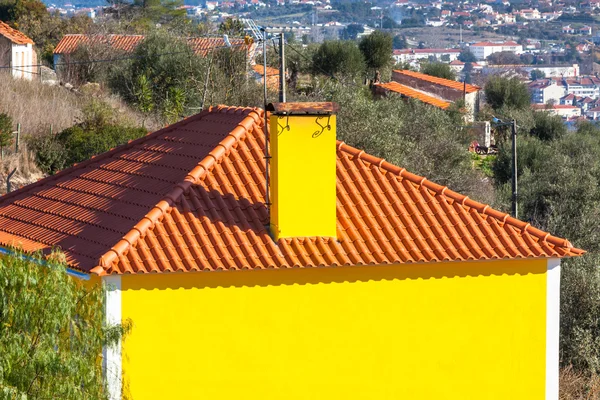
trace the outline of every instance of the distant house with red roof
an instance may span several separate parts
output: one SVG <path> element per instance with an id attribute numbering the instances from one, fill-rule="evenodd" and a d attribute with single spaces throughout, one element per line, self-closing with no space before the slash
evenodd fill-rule
<path id="1" fill-rule="evenodd" d="M 38 73 L 37 60 L 37 55 L 33 48 L 34 44 L 33 40 L 21 32 L 0 21 L 0 67 L 4 67 L 0 71 L 9 71 L 13 77 L 31 80 L 34 74 Z"/>
<path id="2" fill-rule="evenodd" d="M 436 77 L 409 70 L 394 70 L 392 73 L 392 82 L 375 85 L 374 90 L 375 94 L 380 95 L 384 93 L 395 93 L 407 98 L 412 98 L 445 110 L 450 105 L 459 101 L 464 101 L 468 113 L 466 117 L 468 121 L 473 121 L 479 109 L 481 88 L 477 86 L 451 80 Z"/>
<path id="3" fill-rule="evenodd" d="M 137 47 L 144 39 L 145 35 L 124 35 L 120 34 L 98 35 L 72 34 L 66 34 L 60 41 L 55 48 L 54 53 L 54 62 L 55 66 L 60 64 L 66 60 L 81 46 L 106 46 L 115 51 L 125 53 L 133 53 Z M 229 38 L 225 36 L 221 37 L 193 37 L 185 39 L 195 54 L 205 56 L 211 51 L 217 49 L 230 47 L 250 52 L 252 50 L 245 43 L 243 38 Z M 250 46 L 256 46 L 255 43 Z"/>
<path id="4" fill-rule="evenodd" d="M 541 104 L 532 104 L 532 108 L 536 111 L 547 112 L 553 115 L 556 115 L 566 119 L 570 119 L 576 117 L 581 117 L 581 108 L 573 105 L 569 105 L 557 104 L 553 105 Z"/>

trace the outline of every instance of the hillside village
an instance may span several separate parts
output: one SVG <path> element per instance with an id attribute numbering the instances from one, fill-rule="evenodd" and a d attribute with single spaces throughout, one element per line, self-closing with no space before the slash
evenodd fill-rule
<path id="1" fill-rule="evenodd" d="M 549 1 L 279 0 L 101 2 L 81 1 L 0 0 L 0 398 L 21 399 L 328 399 L 600 399 L 600 227 L 600 59 L 599 0 Z"/>

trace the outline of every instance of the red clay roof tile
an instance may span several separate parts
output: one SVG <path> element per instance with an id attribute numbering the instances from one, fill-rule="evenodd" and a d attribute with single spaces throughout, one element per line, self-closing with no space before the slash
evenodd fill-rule
<path id="1" fill-rule="evenodd" d="M 29 44 L 35 44 L 32 39 L 31 39 L 23 33 L 11 27 L 7 24 L 1 21 L 0 22 L 0 36 L 4 36 L 12 42 L 16 44 L 22 44 L 20 45 Z"/>
<path id="2" fill-rule="evenodd" d="M 394 70 L 394 72 L 400 74 L 408 76 L 414 78 L 434 83 L 454 89 L 459 90 L 464 90 L 468 93 L 476 92 L 482 89 L 475 85 L 467 84 L 447 79 L 437 77 L 413 71 L 407 70 Z"/>
<path id="3" fill-rule="evenodd" d="M 219 106 L 108 152 L 0 198 L 0 244 L 19 245 L 29 251 L 59 246 L 65 251 L 68 263 L 74 268 L 99 274 L 176 272 L 308 267 L 523 258 L 576 256 L 584 253 L 565 240 L 555 237 L 396 166 L 340 142 L 337 148 L 337 239 L 318 237 L 273 240 L 265 228 L 268 218 L 264 202 L 265 181 L 263 152 L 264 142 L 262 110 Z"/>
<path id="4" fill-rule="evenodd" d="M 377 86 L 381 87 L 389 91 L 401 94 L 403 96 L 416 99 L 439 108 L 444 109 L 448 108 L 452 104 L 448 102 L 423 93 L 416 90 L 407 86 L 400 84 L 394 81 L 390 81 L 392 82 L 377 84 Z"/>
<path id="5" fill-rule="evenodd" d="M 131 53 L 146 38 L 142 35 L 122 35 L 118 34 L 102 35 L 68 34 L 63 37 L 54 50 L 54 54 L 70 54 L 74 52 L 78 46 L 86 44 L 87 45 L 106 44 L 110 45 L 113 49 Z M 226 47 L 225 42 L 223 37 L 206 37 L 202 38 L 188 38 L 187 41 L 195 54 L 205 55 L 210 51 L 217 48 Z M 239 47 L 244 45 L 244 39 L 234 38 L 229 39 L 232 46 Z"/>

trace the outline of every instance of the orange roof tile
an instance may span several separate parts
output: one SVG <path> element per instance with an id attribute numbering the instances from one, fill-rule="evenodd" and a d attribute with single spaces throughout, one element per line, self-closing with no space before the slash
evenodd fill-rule
<path id="1" fill-rule="evenodd" d="M 129 53 L 133 52 L 138 45 L 144 40 L 145 35 L 96 35 L 74 34 L 68 34 L 63 37 L 54 50 L 54 54 L 69 54 L 74 52 L 78 46 L 85 44 L 87 45 L 94 44 L 109 44 L 112 48 Z M 225 42 L 223 37 L 207 37 L 203 38 L 188 38 L 187 41 L 195 54 L 206 55 L 210 50 L 222 47 L 226 47 Z M 236 47 L 244 45 L 244 39 L 230 39 L 231 45 Z"/>
<path id="2" fill-rule="evenodd" d="M 475 85 L 467 84 L 465 85 L 464 83 L 451 80 L 428 75 L 421 73 L 413 71 L 407 70 L 394 70 L 394 72 L 425 81 L 431 82 L 440 85 L 463 91 L 466 86 L 466 93 L 478 92 L 481 88 Z"/>
<path id="3" fill-rule="evenodd" d="M 448 261 L 578 256 L 583 253 L 566 240 L 558 238 L 391 164 L 340 142 L 337 147 L 337 238 L 311 237 L 273 240 L 265 228 L 269 220 L 264 203 L 264 142 L 262 110 L 248 108 L 216 107 L 117 148 L 0 198 L 0 244 L 21 245 L 26 251 L 61 246 L 71 267 L 99 274 L 173 272 L 362 265 Z"/>
<path id="4" fill-rule="evenodd" d="M 16 44 L 22 44 L 20 45 L 29 44 L 35 44 L 32 39 L 31 39 L 23 33 L 11 27 L 7 24 L 1 21 L 0 22 L 0 36 L 4 36 L 12 42 Z"/>
<path id="5" fill-rule="evenodd" d="M 427 95 L 402 84 L 393 81 L 391 82 L 378 84 L 376 85 L 390 91 L 401 94 L 403 96 L 416 99 L 439 108 L 444 109 L 448 108 L 451 103 L 439 99 L 429 95 Z"/>
<path id="6" fill-rule="evenodd" d="M 279 74 L 279 70 L 275 68 L 267 66 L 266 69 L 267 77 L 276 76 L 280 75 Z M 262 76 L 264 76 L 265 71 L 264 70 L 264 66 L 260 64 L 256 64 L 251 66 L 254 71 Z"/>

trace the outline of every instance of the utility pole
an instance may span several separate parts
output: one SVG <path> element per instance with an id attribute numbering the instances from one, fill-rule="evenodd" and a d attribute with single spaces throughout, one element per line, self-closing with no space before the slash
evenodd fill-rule
<path id="1" fill-rule="evenodd" d="M 280 55 L 280 69 L 279 76 L 280 74 L 279 85 L 279 102 L 286 102 L 285 74 L 286 69 L 285 66 L 285 62 L 284 39 L 284 34 L 282 31 L 280 34 L 280 44 L 279 48 L 280 52 L 279 57 Z"/>
<path id="2" fill-rule="evenodd" d="M 511 126 L 512 140 L 512 213 L 514 218 L 517 219 L 518 217 L 518 188 L 517 165 L 517 127 L 516 122 L 513 118 Z"/>

